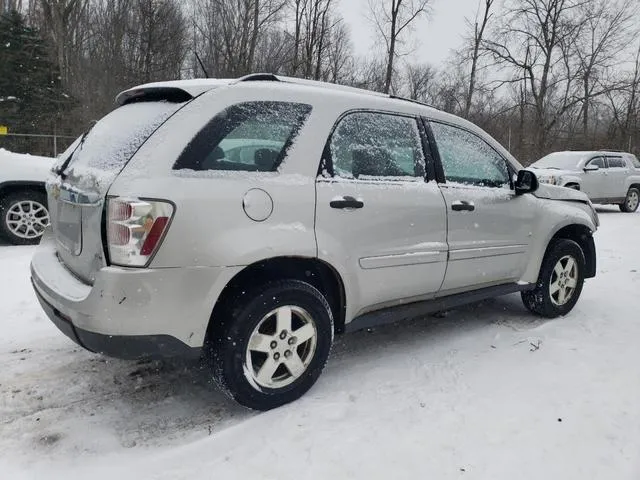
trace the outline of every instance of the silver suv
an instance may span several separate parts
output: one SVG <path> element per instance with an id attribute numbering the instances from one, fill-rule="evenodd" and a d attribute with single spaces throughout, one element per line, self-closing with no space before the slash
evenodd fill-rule
<path id="1" fill-rule="evenodd" d="M 257 409 L 269 409 L 299 398 L 316 382 L 329 356 L 334 334 L 415 317 L 503 294 L 521 292 L 526 308 L 537 314 L 551 318 L 569 313 L 579 299 L 585 279 L 596 274 L 596 254 L 592 235 L 599 221 L 587 197 L 578 191 L 542 185 L 491 137 L 469 122 L 423 105 L 371 92 L 263 74 L 230 81 L 206 80 L 159 83 L 134 88 L 117 96 L 118 107 L 69 147 L 47 185 L 52 223 L 31 263 L 33 285 L 44 310 L 61 331 L 86 349 L 121 358 L 148 356 L 202 356 L 210 365 L 213 379 L 241 404 Z"/>
<path id="2" fill-rule="evenodd" d="M 607 151 L 568 151 L 549 154 L 531 165 L 541 183 L 546 183 L 580 190 L 587 194 L 593 203 L 604 204 L 617 204 L 623 212 L 631 213 L 637 211 L 640 201 L 640 162 L 633 154 Z"/>

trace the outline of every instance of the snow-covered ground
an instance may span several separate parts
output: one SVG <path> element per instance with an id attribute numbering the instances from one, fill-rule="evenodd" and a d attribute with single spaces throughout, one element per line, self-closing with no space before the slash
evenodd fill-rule
<path id="1" fill-rule="evenodd" d="M 32 248 L 0 246 L 0 479 L 180 479 L 185 478 L 294 479 L 360 478 L 367 479 L 593 479 L 638 480 L 640 474 L 640 214 L 620 214 L 616 208 L 602 207 L 597 243 L 599 256 L 598 277 L 589 281 L 574 312 L 568 318 L 544 322 L 527 315 L 516 294 L 434 317 L 339 338 L 328 367 L 316 386 L 297 403 L 260 415 L 236 406 L 208 383 L 206 373 L 190 365 L 123 362 L 83 352 L 53 327 L 38 308 L 29 283 L 28 264 Z"/>

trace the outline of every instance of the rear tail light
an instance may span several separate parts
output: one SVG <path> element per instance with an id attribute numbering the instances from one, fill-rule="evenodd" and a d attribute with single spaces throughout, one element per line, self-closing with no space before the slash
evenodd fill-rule
<path id="1" fill-rule="evenodd" d="M 106 230 L 109 255 L 112 264 L 123 266 L 140 267 L 146 267 L 157 250 L 163 237 L 167 230 L 174 211 L 173 205 L 166 201 L 117 198 L 109 198 L 107 205 L 107 223 Z"/>

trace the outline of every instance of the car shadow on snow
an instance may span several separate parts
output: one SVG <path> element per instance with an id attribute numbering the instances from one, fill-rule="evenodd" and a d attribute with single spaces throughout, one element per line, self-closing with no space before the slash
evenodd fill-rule
<path id="1" fill-rule="evenodd" d="M 507 328 L 512 331 L 520 331 L 525 332 L 541 325 L 547 321 L 533 316 L 525 309 L 520 300 L 520 296 L 516 294 L 492 299 L 421 318 L 402 320 L 390 325 L 358 332 L 338 338 L 334 349 L 333 358 L 339 358 L 341 363 L 354 363 L 381 360 L 380 348 L 384 348 L 388 353 L 411 354 L 431 346 L 442 345 L 450 340 L 454 341 L 462 335 L 471 335 L 492 325 Z"/>
<path id="2" fill-rule="evenodd" d="M 162 445 L 215 434 L 228 426 L 243 422 L 257 414 L 237 405 L 213 384 L 201 362 L 153 361 L 120 361 L 89 353 L 77 348 L 67 347 L 39 353 L 33 348 L 33 371 L 19 377 L 20 381 L 3 394 L 11 395 L 8 423 L 15 423 L 16 435 L 23 439 L 25 432 L 36 447 L 61 453 L 80 450 L 86 453 L 99 453 L 104 445 L 87 446 L 81 431 L 88 427 L 96 432 L 93 436 L 110 437 L 119 447 L 129 448 L 137 446 Z M 405 321 L 370 330 L 337 337 L 331 359 L 320 383 L 311 393 L 316 399 L 332 395 L 323 390 L 358 375 L 362 367 L 375 371 L 376 365 L 385 368 L 387 356 L 418 356 L 432 348 L 454 342 L 463 335 L 470 335 L 474 342 L 486 337 L 475 333 L 493 326 L 525 331 L 540 324 L 523 309 L 518 295 L 510 295 L 425 318 Z M 30 356 L 29 352 L 19 352 L 20 356 Z M 401 377 L 404 373 L 401 368 L 396 374 Z M 490 348 L 490 336 L 485 348 Z"/>

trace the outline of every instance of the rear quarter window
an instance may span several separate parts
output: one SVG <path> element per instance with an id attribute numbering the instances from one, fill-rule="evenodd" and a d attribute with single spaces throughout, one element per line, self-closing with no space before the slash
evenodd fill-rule
<path id="1" fill-rule="evenodd" d="M 203 128 L 196 135 L 189 143 L 174 165 L 174 170 L 188 169 L 198 171 L 206 171 L 211 170 L 272 172 L 277 170 L 304 124 L 312 109 L 310 105 L 297 103 L 267 102 L 247 102 L 231 106 L 218 114 Z"/>

